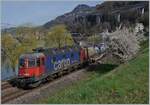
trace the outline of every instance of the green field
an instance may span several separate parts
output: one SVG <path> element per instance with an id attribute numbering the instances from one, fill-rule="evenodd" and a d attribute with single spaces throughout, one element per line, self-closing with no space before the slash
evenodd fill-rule
<path id="1" fill-rule="evenodd" d="M 84 103 L 99 104 L 103 103 L 103 104 L 107 103 L 105 104 L 114 103 L 112 104 L 121 103 L 123 104 L 128 103 L 145 104 L 149 103 L 149 51 L 148 47 L 147 47 L 142 50 L 137 57 L 124 64 L 122 64 L 119 66 L 109 64 L 105 64 L 97 66 L 94 69 L 90 68 L 89 72 L 87 74 L 89 75 L 88 79 L 80 81 L 76 84 L 72 85 L 72 86 L 65 89 L 48 98 L 44 100 L 40 100 L 39 104 L 40 103 L 57 103 L 65 104 L 69 103 L 73 104 Z"/>

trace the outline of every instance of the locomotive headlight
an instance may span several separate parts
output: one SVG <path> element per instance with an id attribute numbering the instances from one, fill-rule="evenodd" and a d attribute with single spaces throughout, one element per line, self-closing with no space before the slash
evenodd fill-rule
<path id="1" fill-rule="evenodd" d="M 23 74 L 26 76 L 29 76 L 29 74 L 27 73 Z"/>

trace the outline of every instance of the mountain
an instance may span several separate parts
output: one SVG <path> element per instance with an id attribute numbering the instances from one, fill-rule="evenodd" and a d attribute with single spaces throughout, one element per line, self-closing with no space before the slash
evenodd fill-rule
<path id="1" fill-rule="evenodd" d="M 91 7 L 87 5 L 83 4 L 78 5 L 76 8 L 74 8 L 73 12 L 76 12 L 77 13 L 81 11 L 86 11 L 91 9 Z"/>
<path id="2" fill-rule="evenodd" d="M 84 4 L 81 4 L 76 7 L 70 12 L 63 15 L 59 16 L 55 19 L 51 21 L 50 21 L 43 25 L 45 28 L 49 28 L 54 25 L 57 24 L 70 23 L 74 21 L 75 21 L 76 17 L 80 16 L 81 15 L 82 16 L 88 14 L 88 11 L 89 13 L 92 9 L 93 8 L 89 6 Z"/>
<path id="3" fill-rule="evenodd" d="M 55 19 L 44 24 L 43 27 L 47 29 L 57 24 L 65 24 L 70 31 L 73 32 L 78 32 L 84 34 L 88 34 L 94 32 L 101 32 L 102 30 L 107 28 L 109 30 L 115 30 L 117 25 L 118 26 L 121 23 L 129 23 L 129 24 L 137 22 L 141 16 L 142 15 L 146 13 L 149 9 L 148 8 L 148 1 L 107 1 L 100 4 L 95 5 L 97 6 L 91 7 L 90 6 L 83 4 L 81 4 L 76 7 L 70 12 L 63 15 L 59 16 Z"/>

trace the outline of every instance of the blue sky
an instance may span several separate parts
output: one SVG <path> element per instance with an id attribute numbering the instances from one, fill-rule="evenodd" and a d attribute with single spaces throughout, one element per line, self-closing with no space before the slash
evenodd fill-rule
<path id="1" fill-rule="evenodd" d="M 94 6 L 99 3 L 101 3 L 101 1 L 78 1 L 43 1 L 10 1 L 6 0 L 8 1 L 3 0 L 1 3 L 2 9 L 1 18 L 1 23 L 6 23 L 10 24 L 9 28 L 12 25 L 16 26 L 28 23 L 32 23 L 34 25 L 41 25 L 51 20 L 56 18 L 58 16 L 71 11 L 79 4 L 86 4 L 90 6 Z"/>

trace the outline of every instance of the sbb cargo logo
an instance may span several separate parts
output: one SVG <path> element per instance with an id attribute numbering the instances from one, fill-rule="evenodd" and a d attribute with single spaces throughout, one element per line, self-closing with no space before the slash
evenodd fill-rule
<path id="1" fill-rule="evenodd" d="M 54 63 L 54 70 L 58 70 L 66 67 L 70 65 L 70 59 L 68 58 L 69 59 L 58 60 L 58 61 Z"/>

